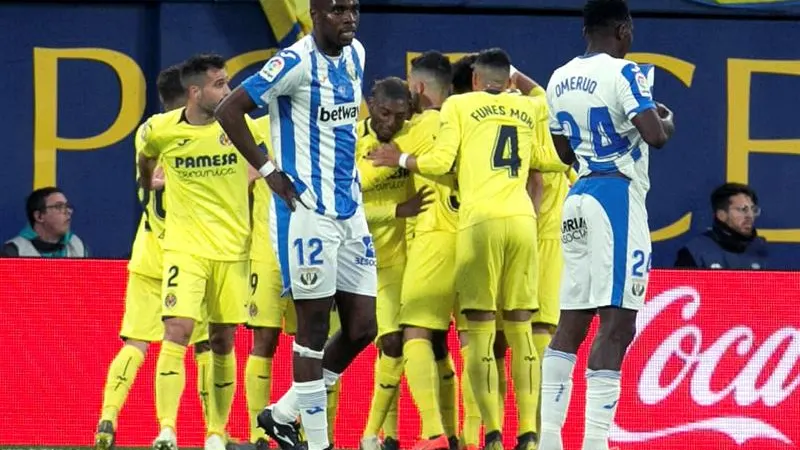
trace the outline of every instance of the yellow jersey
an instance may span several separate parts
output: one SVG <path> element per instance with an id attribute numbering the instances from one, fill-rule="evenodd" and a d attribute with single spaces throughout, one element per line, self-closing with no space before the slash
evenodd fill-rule
<path id="1" fill-rule="evenodd" d="M 432 192 L 431 198 L 432 202 L 427 209 L 416 217 L 413 227 L 413 235 L 416 236 L 427 232 L 436 231 L 456 232 L 458 228 L 459 198 L 454 167 L 452 163 L 444 172 L 424 175 L 415 174 L 413 178 L 415 192 L 419 190 L 424 186 L 429 188 Z M 428 109 L 412 117 L 411 124 L 414 140 L 420 142 L 414 150 L 400 147 L 404 152 L 409 153 L 419 158 L 429 154 L 435 149 L 437 137 L 440 131 L 440 111 L 436 109 Z"/>
<path id="2" fill-rule="evenodd" d="M 566 173 L 549 172 L 542 174 L 543 182 L 543 190 L 537 226 L 537 233 L 538 239 L 560 239 L 561 233 L 562 208 L 568 193 L 570 184 Z M 542 87 L 538 86 L 529 93 L 529 97 L 538 97 L 546 99 L 546 92 Z M 551 141 L 548 145 L 553 145 Z"/>
<path id="3" fill-rule="evenodd" d="M 478 91 L 450 97 L 443 106 L 441 114 L 441 126 L 434 151 L 416 158 L 420 173 L 441 174 L 449 172 L 455 160 L 460 201 L 459 228 L 465 228 L 489 219 L 526 215 L 536 217 L 533 205 L 526 189 L 526 184 L 530 168 L 545 172 L 565 172 L 568 168 L 558 157 L 549 134 L 547 107 L 541 99 L 524 96 L 518 92 L 494 92 Z"/>
<path id="4" fill-rule="evenodd" d="M 128 271 L 159 280 L 162 276 L 163 255 L 161 245 L 164 234 L 165 209 L 164 204 L 164 190 L 151 190 L 138 187 L 138 197 L 143 211 L 134 241 L 128 266 Z M 141 135 L 142 125 L 137 130 L 134 139 L 136 153 L 134 157 L 138 160 L 138 154 L 145 145 Z M 138 164 L 135 163 L 137 184 L 138 185 L 139 173 Z"/>
<path id="5" fill-rule="evenodd" d="M 250 223 L 248 178 L 248 164 L 238 152 L 216 121 L 202 126 L 191 125 L 186 120 L 183 107 L 163 114 L 157 114 L 148 120 L 140 133 L 144 142 L 141 152 L 147 157 L 157 158 L 165 173 L 166 202 L 171 208 L 166 218 L 163 248 L 217 261 L 239 261 L 248 260 L 251 228 Z M 247 118 L 249 127 L 259 145 L 264 145 L 264 139 L 253 123 L 252 119 Z"/>
<path id="6" fill-rule="evenodd" d="M 381 144 L 370 126 L 370 119 L 368 118 L 357 123 L 357 137 L 356 158 L 359 175 L 366 183 L 362 186 L 364 209 L 376 252 L 377 267 L 388 267 L 404 263 L 406 258 L 405 227 L 406 219 L 396 218 L 396 206 L 406 201 L 411 195 L 410 171 L 402 168 L 390 168 L 387 174 L 386 168 L 373 167 L 372 161 L 365 159 L 371 151 Z M 407 122 L 394 138 L 404 142 L 408 139 L 409 127 Z"/>
<path id="7" fill-rule="evenodd" d="M 272 192 L 269 188 L 264 178 L 254 180 L 252 193 L 253 197 L 252 210 L 252 237 L 250 247 L 250 259 L 274 264 L 274 267 L 278 267 L 277 258 L 272 245 L 270 233 L 269 218 L 270 208 L 272 200 Z M 255 119 L 254 122 L 260 133 L 269 140 L 270 132 L 270 125 L 269 116 L 265 115 L 258 119 Z M 267 147 L 268 154 L 272 155 Z"/>

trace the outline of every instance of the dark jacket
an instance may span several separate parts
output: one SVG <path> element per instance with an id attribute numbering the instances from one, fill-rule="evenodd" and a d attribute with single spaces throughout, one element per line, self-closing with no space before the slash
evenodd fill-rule
<path id="1" fill-rule="evenodd" d="M 712 228 L 691 240 L 688 244 L 679 250 L 675 264 L 675 267 L 713 269 L 768 269 L 768 250 L 766 240 L 758 236 L 755 229 L 751 236 L 743 236 L 733 230 L 723 223 L 715 220 Z"/>

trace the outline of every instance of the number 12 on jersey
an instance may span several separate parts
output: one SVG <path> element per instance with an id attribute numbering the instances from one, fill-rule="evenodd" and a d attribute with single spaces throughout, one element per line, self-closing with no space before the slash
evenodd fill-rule
<path id="1" fill-rule="evenodd" d="M 499 127 L 493 154 L 492 168 L 496 170 L 507 169 L 510 178 L 515 178 L 519 176 L 519 170 L 521 163 L 519 155 L 517 128 L 515 126 L 503 125 Z"/>

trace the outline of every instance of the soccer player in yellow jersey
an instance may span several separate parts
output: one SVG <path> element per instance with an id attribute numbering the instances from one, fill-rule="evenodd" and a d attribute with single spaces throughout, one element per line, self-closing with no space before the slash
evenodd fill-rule
<path id="1" fill-rule="evenodd" d="M 538 255 L 534 206 L 526 188 L 530 169 L 563 172 L 568 168 L 558 157 L 551 143 L 547 145 L 546 111 L 528 97 L 505 90 L 509 87 L 510 57 L 500 49 L 483 50 L 475 59 L 473 79 L 473 92 L 452 97 L 442 106 L 442 124 L 435 150 L 418 158 L 385 145 L 373 154 L 375 165 L 402 166 L 414 172 L 433 175 L 447 172 L 456 163 L 461 203 L 456 258 L 456 284 L 461 308 L 469 322 L 469 355 L 467 368 L 486 431 L 485 444 L 487 448 L 501 449 L 502 442 L 497 394 L 497 367 L 494 360 L 495 316 L 497 311 L 502 311 L 504 331 L 512 352 L 512 376 L 519 413 L 518 450 L 535 448 L 535 414 L 539 393 L 532 387 L 538 384 L 539 362 L 532 342 L 531 315 L 538 307 L 536 297 L 536 268 Z"/>
<path id="2" fill-rule="evenodd" d="M 458 447 L 457 379 L 453 362 L 447 347 L 446 336 L 450 326 L 455 300 L 455 249 L 459 201 L 453 173 L 443 173 L 435 177 L 414 176 L 415 189 L 431 188 L 433 203 L 414 220 L 413 238 L 409 243 L 407 252 L 408 260 L 403 278 L 400 317 L 400 324 L 403 329 L 403 355 L 405 362 L 407 384 L 419 411 L 422 423 L 422 437 L 414 448 L 428 450 Z M 427 144 L 410 151 L 420 156 L 432 151 L 439 128 L 439 109 L 451 91 L 452 67 L 446 56 L 439 52 L 429 51 L 412 60 L 409 76 L 409 85 L 415 105 L 420 112 L 411 118 L 411 129 L 420 134 Z"/>
<path id="3" fill-rule="evenodd" d="M 405 119 L 410 108 L 410 94 L 404 81 L 394 76 L 376 82 L 368 102 L 370 117 L 358 123 L 357 162 L 364 198 L 364 206 L 377 257 L 378 294 L 376 301 L 376 315 L 378 327 L 377 343 L 379 350 L 379 357 L 376 363 L 373 397 L 367 423 L 360 445 L 361 450 L 398 449 L 397 416 L 388 417 L 392 407 L 396 411 L 399 387 L 403 371 L 403 346 L 399 320 L 402 281 L 406 262 L 405 218 L 417 216 L 430 201 L 425 197 L 430 193 L 423 188 L 414 196 L 409 171 L 398 168 L 376 168 L 366 157 L 372 149 L 377 148 L 381 142 L 398 141 L 404 146 L 413 144 L 414 135 Z M 378 431 L 384 425 L 384 441 L 382 446 L 378 438 Z"/>
<path id="4" fill-rule="evenodd" d="M 212 387 L 209 400 L 207 450 L 224 449 L 224 433 L 236 385 L 236 361 L 233 349 L 233 338 L 237 326 L 247 320 L 249 265 L 248 256 L 250 236 L 248 189 L 248 164 L 239 155 L 215 119 L 212 111 L 230 91 L 224 60 L 220 55 L 197 55 L 186 61 L 181 68 L 181 81 L 187 92 L 187 107 L 151 117 L 140 132 L 144 145 L 138 157 L 142 186 L 150 186 L 153 166 L 157 163 L 164 169 L 166 184 L 166 201 L 170 209 L 165 225 L 162 294 L 163 300 L 164 338 L 156 368 L 156 408 L 161 430 L 153 445 L 155 450 L 175 450 L 177 410 L 185 383 L 184 360 L 187 345 L 196 323 L 207 314 L 212 354 Z M 264 139 L 259 136 L 256 141 L 263 144 Z"/>
<path id="5" fill-rule="evenodd" d="M 114 446 L 118 415 L 124 404 L 130 389 L 144 360 L 150 342 L 161 341 L 164 332 L 161 317 L 162 240 L 164 229 L 165 207 L 163 199 L 164 187 L 163 172 L 158 168 L 159 174 L 155 175 L 150 189 L 139 188 L 139 198 L 144 209 L 134 242 L 128 267 L 129 273 L 125 301 L 125 309 L 120 334 L 124 344 L 109 367 L 105 386 L 100 420 L 95 437 L 95 449 L 108 450 Z M 157 88 L 163 109 L 169 111 L 179 108 L 186 103 L 185 92 L 180 81 L 180 66 L 176 65 L 163 70 L 157 78 Z M 198 370 L 198 388 L 204 411 L 209 367 L 207 324 L 203 322 L 195 328 L 191 341 L 195 346 Z M 134 137 L 137 152 L 144 146 L 138 131 Z"/>
<path id="6" fill-rule="evenodd" d="M 257 450 L 265 450 L 268 446 L 266 433 L 258 427 L 257 416 L 270 403 L 273 358 L 277 349 L 280 332 L 286 312 L 294 309 L 289 307 L 289 297 L 281 298 L 282 285 L 279 266 L 271 243 L 269 231 L 269 211 L 272 194 L 265 182 L 256 179 L 252 191 L 252 236 L 250 248 L 250 291 L 249 314 L 247 325 L 253 332 L 253 344 L 245 368 L 245 392 L 250 424 L 250 441 Z M 269 137 L 269 116 L 264 116 L 254 121 L 260 132 Z"/>
<path id="7" fill-rule="evenodd" d="M 574 170 L 570 168 L 568 173 L 549 172 L 541 174 L 541 183 L 540 187 L 541 199 L 537 212 L 538 217 L 539 277 L 538 291 L 539 309 L 532 318 L 533 337 L 538 356 L 541 359 L 559 320 L 559 291 L 563 259 L 561 248 L 561 211 L 569 189 L 569 173 L 575 176 Z M 536 82 L 522 73 L 512 68 L 511 82 L 524 94 L 534 97 L 539 101 L 546 103 L 545 90 Z"/>

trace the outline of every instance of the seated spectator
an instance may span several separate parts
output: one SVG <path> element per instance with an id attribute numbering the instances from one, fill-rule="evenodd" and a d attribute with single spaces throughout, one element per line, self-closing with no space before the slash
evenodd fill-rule
<path id="1" fill-rule="evenodd" d="M 701 235 L 693 239 L 684 247 L 678 251 L 675 267 L 714 269 L 766 269 L 768 255 L 767 244 L 764 238 L 758 237 L 753 221 L 761 214 L 756 193 L 746 185 L 737 183 L 727 183 L 714 190 L 711 196 L 711 202 L 715 217 L 712 227 Z"/>
<path id="2" fill-rule="evenodd" d="M 17 236 L 5 242 L 4 246 L 0 250 L 0 256 L 11 257 L 47 257 L 51 258 L 66 257 L 88 257 L 88 250 L 80 239 L 70 231 L 70 227 L 73 207 L 59 188 L 53 187 L 48 187 L 34 190 L 28 197 L 26 203 L 26 209 L 28 224 Z"/>

